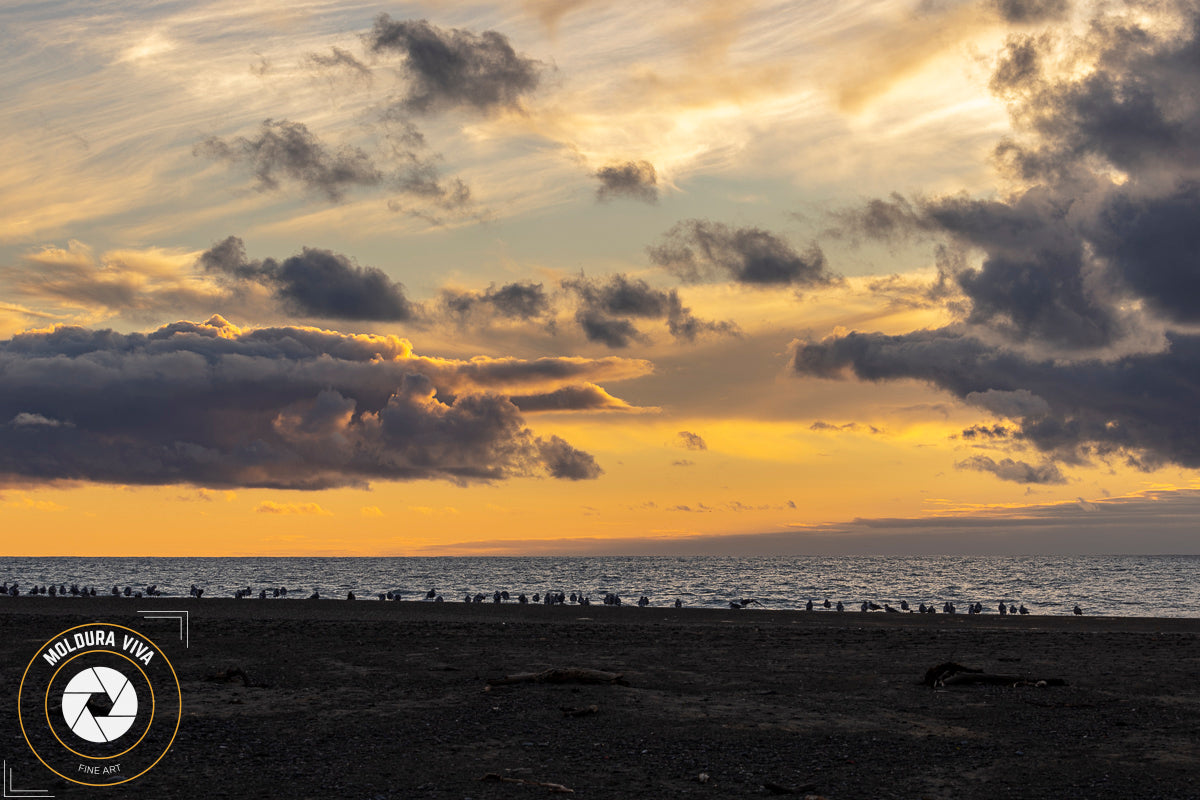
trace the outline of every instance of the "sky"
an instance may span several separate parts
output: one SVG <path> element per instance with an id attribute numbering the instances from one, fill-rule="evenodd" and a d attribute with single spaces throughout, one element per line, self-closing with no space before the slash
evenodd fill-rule
<path id="1" fill-rule="evenodd" d="M 825 0 L 604 3 L 588 0 L 420 3 L 42 0 L 0 6 L 0 504 L 1 551 L 10 555 L 324 555 L 1200 553 L 1200 9 L 1193 0 Z"/>

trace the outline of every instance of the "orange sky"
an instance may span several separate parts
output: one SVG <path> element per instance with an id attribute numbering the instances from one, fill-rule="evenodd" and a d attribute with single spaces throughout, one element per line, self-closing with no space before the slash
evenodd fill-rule
<path id="1" fill-rule="evenodd" d="M 0 554 L 15 555 L 375 555 L 660 552 L 1197 552 L 1180 521 L 1194 505 L 1200 450 L 1190 372 L 1200 297 L 1192 297 L 1195 239 L 1173 221 L 1195 218 L 1193 151 L 1152 137 L 1197 129 L 1188 74 L 1175 56 L 1195 35 L 1195 9 L 1178 2 L 1135 13 L 1118 3 L 716 2 L 625 5 L 515 1 L 418 4 L 397 12 L 332 1 L 293 6 L 199 2 L 184 11 L 136 2 L 121 11 L 17 9 L 8 14 L 6 108 L 1 111 L 0 219 Z M 1142 74 L 1153 114 L 1094 93 Z M 419 44 L 435 39 L 458 54 L 457 66 L 418 61 Z M 1149 45 L 1119 48 L 1121 24 L 1141 26 Z"/>

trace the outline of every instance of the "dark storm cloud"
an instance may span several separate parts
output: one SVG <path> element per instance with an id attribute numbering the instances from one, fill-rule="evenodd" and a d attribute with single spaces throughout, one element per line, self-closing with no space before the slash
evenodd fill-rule
<path id="1" fill-rule="evenodd" d="M 304 248 L 301 253 L 279 262 L 271 258 L 253 261 L 247 260 L 243 243 L 238 237 L 230 236 L 200 256 L 199 263 L 206 271 L 236 279 L 256 281 L 272 288 L 277 298 L 298 314 L 348 320 L 405 321 L 414 317 L 414 307 L 405 295 L 403 287 L 377 268 L 356 266 L 345 256 L 324 249 Z"/>
<path id="2" fill-rule="evenodd" d="M 1000 200 L 959 196 L 910 200 L 897 196 L 874 201 L 842 221 L 851 232 L 891 240 L 917 235 L 939 240 L 943 279 L 955 282 L 965 299 L 957 325 L 899 335 L 856 333 L 796 345 L 792 367 L 801 375 L 834 378 L 850 374 L 867 381 L 918 379 L 1013 423 L 965 429 L 963 439 L 1002 439 L 1030 445 L 1062 463 L 1123 459 L 1134 468 L 1151 469 L 1165 463 L 1200 468 L 1200 335 L 1176 326 L 1200 323 L 1200 98 L 1200 8 L 1189 2 L 1100 7 L 1083 38 L 1059 44 L 1048 34 L 1011 38 L 998 61 L 991 87 L 1008 102 L 1015 135 L 997 148 L 998 160 L 1028 187 Z M 1051 462 L 1041 467 L 980 456 L 959 465 L 1026 482 L 1056 482 L 1064 479 Z M 982 256 L 975 267 L 968 256 Z"/>
<path id="3" fill-rule="evenodd" d="M 1014 436 L 1061 460 L 1078 462 L 1091 456 L 1112 457 L 1122 453 L 1132 456 L 1137 466 L 1146 467 L 1165 462 L 1200 468 L 1200 417 L 1194 411 L 1200 404 L 1200 335 L 1168 333 L 1167 347 L 1161 352 L 1136 354 L 1110 359 L 1095 358 L 1068 362 L 1047 358 L 1035 358 L 1001 348 L 955 330 L 943 329 L 896 335 L 855 333 L 796 346 L 792 366 L 799 375 L 830 378 L 844 377 L 847 372 L 864 381 L 918 379 L 973 404 L 1014 415 L 1017 423 Z"/>
<path id="4" fill-rule="evenodd" d="M 498 480 L 516 476 L 545 475 L 574 480 L 601 474 L 593 458 L 556 437 L 542 439 L 528 431 L 516 406 L 502 394 L 471 391 L 472 374 L 487 373 L 493 361 L 454 362 L 414 357 L 406 342 L 393 337 L 353 336 L 302 328 L 241 330 L 216 317 L 203 324 L 179 322 L 142 335 L 68 327 L 18 335 L 0 345 L 0 476 L 28 481 L 72 480 L 136 484 L 187 483 L 214 487 L 247 486 L 304 489 L 364 485 L 373 480 L 445 479 L 457 482 Z M 529 374 L 521 375 L 522 362 L 510 360 L 495 363 L 507 381 L 541 385 L 545 371 L 526 361 Z M 458 382 L 452 401 L 440 399 L 439 390 Z M 562 368 L 587 371 L 584 360 L 567 361 Z"/>
<path id="5" fill-rule="evenodd" d="M 459 317 L 466 317 L 481 309 L 490 314 L 508 319 L 528 321 L 545 317 L 551 310 L 550 300 L 541 283 L 527 282 L 515 282 L 497 287 L 492 283 L 484 292 L 479 292 L 445 289 L 441 295 L 441 303 L 448 312 Z"/>
<path id="6" fill-rule="evenodd" d="M 1008 71 L 1020 78 L 999 81 L 1008 90 L 1013 119 L 1034 136 L 1004 143 L 997 153 L 1028 179 L 1059 177 L 1086 165 L 1086 159 L 1099 158 L 1125 171 L 1174 164 L 1196 164 L 1200 154 L 1200 122 L 1194 88 L 1200 55 L 1200 27 L 1194 2 L 1167 2 L 1131 8 L 1152 18 L 1148 27 L 1121 13 L 1095 16 L 1084 41 L 1071 51 L 1075 68 L 1065 77 L 1049 77 L 1031 65 L 1051 56 L 1052 39 L 1012 39 L 998 75 Z M 1153 23 L 1174 18 L 1183 34 L 1171 34 Z"/>
<path id="7" fill-rule="evenodd" d="M 955 286 L 965 298 L 962 319 L 1014 342 L 1048 347 L 1059 352 L 1105 348 L 1127 339 L 1148 316 L 1166 324 L 1200 321 L 1200 233 L 1195 223 L 1200 208 L 1200 106 L 1193 88 L 1200 79 L 1200 12 L 1194 4 L 1164 3 L 1135 9 L 1152 15 L 1146 28 L 1122 13 L 1096 15 L 1085 38 L 1068 43 L 1065 55 L 1051 33 L 1011 37 L 997 63 L 990 85 L 1008 103 L 1016 135 L 997 146 L 997 160 L 1029 186 L 1007 198 L 983 200 L 961 195 L 910 200 L 897 195 L 871 201 L 854 212 L 837 216 L 842 233 L 894 241 L 916 236 L 937 239 L 943 286 Z M 1114 181 L 1112 167 L 1125 173 Z"/>
<path id="8" fill-rule="evenodd" d="M 1066 483 L 1066 479 L 1056 465 L 1049 463 L 1038 466 L 1031 465 L 1025 462 L 1005 458 L 998 462 L 988 457 L 976 455 L 957 463 L 956 468 L 963 470 L 971 470 L 991 473 L 1002 480 L 1025 484 L 1059 484 Z"/>
<path id="9" fill-rule="evenodd" d="M 1090 241 L 1123 283 L 1152 306 L 1153 310 L 1174 323 L 1200 323 L 1200 181 L 1184 179 L 1170 191 L 1156 196 L 1141 196 L 1133 192 L 1115 192 L 1099 212 Z"/>
<path id="10" fill-rule="evenodd" d="M 1068 348 L 1098 347 L 1111 343 L 1123 333 L 1119 311 L 1095 284 L 1089 284 L 1090 269 L 1085 242 L 1070 214 L 1070 201 L 1057 194 L 1034 189 L 1007 203 L 955 197 L 930 202 L 924 209 L 927 219 L 960 242 L 986 253 L 980 268 L 960 271 L 955 280 L 972 305 L 967 321 L 990 326 L 1015 341 L 1037 340 Z"/>
<path id="11" fill-rule="evenodd" d="M 405 72 L 410 84 L 402 107 L 418 113 L 463 106 L 485 111 L 497 108 L 520 109 L 522 97 L 536 89 L 539 83 L 542 63 L 517 54 L 505 36 L 493 30 L 478 34 L 463 30 L 439 28 L 424 20 L 396 21 L 386 14 L 380 14 L 367 38 L 367 46 L 374 53 L 396 53 L 403 56 Z"/>
<path id="12" fill-rule="evenodd" d="M 333 153 L 302 123 L 285 120 L 275 121 L 269 119 L 264 121 L 257 136 L 252 138 L 239 136 L 227 141 L 217 137 L 209 137 L 194 148 L 194 154 L 233 163 L 243 163 L 251 166 L 262 190 L 274 190 L 279 188 L 281 180 L 295 181 L 333 201 L 341 200 L 347 189 L 357 186 L 377 186 L 384 180 L 384 175 L 367 154 L 357 147 L 344 147 Z"/>
<path id="13" fill-rule="evenodd" d="M 652 261 L 686 282 L 697 282 L 714 279 L 730 279 L 739 283 L 757 285 L 816 285 L 830 282 L 823 253 L 814 243 L 805 254 L 797 253 L 789 243 L 771 233 L 755 227 L 736 228 L 712 221 L 692 219 L 677 224 L 664 235 L 664 243 L 647 248 Z"/>
<path id="14" fill-rule="evenodd" d="M 638 200 L 649 203 L 656 203 L 658 198 L 657 176 L 653 165 L 646 161 L 629 161 L 624 163 L 605 166 L 594 174 L 601 184 L 597 189 L 597 199 L 603 201 L 624 198 Z"/>
<path id="15" fill-rule="evenodd" d="M 705 321 L 694 316 L 689 308 L 683 306 L 676 290 L 658 290 L 650 286 L 646 281 L 617 274 L 604 283 L 583 277 L 561 281 L 563 288 L 574 294 L 578 302 L 576 319 L 589 341 L 601 343 L 613 348 L 623 348 L 636 341 L 643 342 L 648 340 L 630 320 L 635 319 L 665 320 L 672 336 L 678 341 L 692 341 L 704 334 L 737 334 L 738 329 L 733 323 Z"/>

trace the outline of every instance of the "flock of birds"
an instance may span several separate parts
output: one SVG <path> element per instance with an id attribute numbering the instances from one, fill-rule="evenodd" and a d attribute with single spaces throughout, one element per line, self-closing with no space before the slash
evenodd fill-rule
<path id="1" fill-rule="evenodd" d="M 98 591 L 96 587 L 60 584 L 35 585 L 23 590 L 16 581 L 10 584 L 6 580 L 0 588 L 0 596 L 36 595 L 89 597 L 104 596 L 121 596 L 135 598 L 162 596 L 157 585 L 148 585 L 142 589 L 114 586 L 109 590 Z M 514 598 L 508 591 L 496 590 L 490 596 L 481 592 L 464 596 L 464 602 L 470 604 L 515 602 L 521 604 L 565 605 L 570 604 L 588 606 L 593 602 L 590 596 L 579 592 L 566 593 L 554 591 L 529 595 L 521 593 Z M 864 599 L 859 606 L 860 612 L 881 611 L 888 613 L 940 613 L 934 604 L 921 603 L 914 610 L 906 600 L 900 600 L 898 609 L 885 602 L 881 605 Z M 261 599 L 287 598 L 289 591 L 286 587 L 260 588 L 257 593 L 248 586 L 234 591 L 232 596 L 237 599 L 257 597 Z M 804 608 L 810 612 L 820 608 L 845 612 L 847 606 L 840 600 L 835 603 L 826 598 L 819 605 L 809 598 Z M 1001 602 L 996 606 L 1000 615 L 1027 615 L 1031 613 L 1024 604 Z M 729 608 L 735 610 L 747 608 L 753 605 L 765 606 L 754 597 L 728 601 Z M 607 592 L 600 601 L 605 605 L 620 606 L 625 604 L 619 594 Z M 431 587 L 420 600 L 427 602 L 444 602 L 444 596 Z M 380 601 L 398 601 L 403 598 L 400 591 L 387 591 L 376 594 Z M 966 613 L 973 615 L 985 613 L 981 602 L 967 604 Z M 959 611 L 951 601 L 945 601 L 940 608 L 941 613 L 954 614 Z M 204 597 L 205 589 L 192 584 L 188 595 L 198 599 Z M 643 594 L 635 603 L 640 607 L 651 606 L 651 600 Z M 315 589 L 307 599 L 322 599 L 320 591 Z M 684 605 L 679 597 L 672 602 L 676 609 Z M 1076 604 L 1073 609 L 1074 615 L 1083 615 L 1082 609 Z M 358 599 L 351 590 L 344 599 L 350 600 Z"/>

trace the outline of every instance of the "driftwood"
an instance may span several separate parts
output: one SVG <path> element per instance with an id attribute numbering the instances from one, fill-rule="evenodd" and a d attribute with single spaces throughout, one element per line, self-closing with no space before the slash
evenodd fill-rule
<path id="1" fill-rule="evenodd" d="M 487 773 L 479 779 L 479 781 L 508 783 L 539 787 L 544 788 L 553 793 L 574 793 L 574 790 L 561 784 L 539 781 L 523 778 L 504 776 L 497 773 Z"/>
<path id="2" fill-rule="evenodd" d="M 932 688 L 954 685 L 969 685 L 973 684 L 996 685 L 1015 687 L 1039 687 L 1068 685 L 1066 680 L 1059 678 L 1038 678 L 1025 675 L 993 673 L 987 673 L 981 669 L 971 668 L 952 662 L 944 662 L 928 669 L 921 683 Z"/>
<path id="3" fill-rule="evenodd" d="M 553 668 L 534 673 L 520 673 L 506 676 L 502 678 L 491 679 L 487 682 L 489 687 L 523 683 L 553 683 L 612 684 L 628 685 L 624 679 L 622 674 L 587 668 L 568 667 L 570 668 Z"/>

